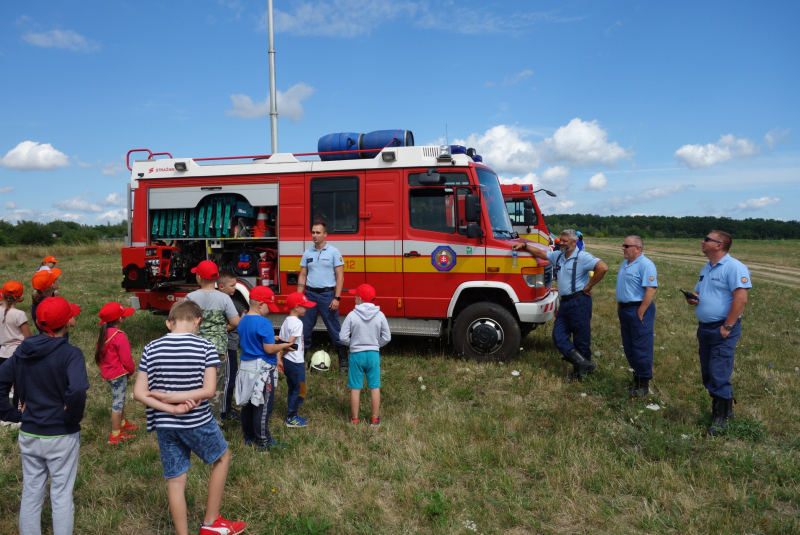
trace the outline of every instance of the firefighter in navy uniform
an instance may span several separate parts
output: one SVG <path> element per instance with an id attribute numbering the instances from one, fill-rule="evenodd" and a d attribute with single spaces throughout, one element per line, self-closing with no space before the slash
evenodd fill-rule
<path id="1" fill-rule="evenodd" d="M 732 388 L 730 379 L 733 371 L 735 346 L 741 334 L 741 315 L 747 302 L 748 290 L 752 285 L 748 268 L 741 262 L 727 254 L 733 241 L 729 233 L 713 230 L 701 242 L 702 253 L 710 260 L 701 271 L 694 292 L 696 299 L 686 298 L 688 303 L 696 306 L 695 311 L 699 323 L 697 333 L 701 371 L 703 383 L 712 398 L 712 422 L 708 429 L 709 435 L 716 436 L 728 425 L 728 421 L 734 417 Z"/>
<path id="2" fill-rule="evenodd" d="M 553 341 L 565 360 L 574 366 L 573 375 L 580 381 L 583 375 L 594 371 L 597 365 L 591 361 L 591 327 L 592 305 L 591 289 L 602 280 L 608 270 L 607 264 L 585 251 L 579 251 L 577 247 L 577 232 L 572 229 L 565 229 L 560 236 L 561 247 L 559 251 L 547 251 L 526 243 L 515 243 L 512 248 L 518 250 L 524 249 L 537 258 L 550 261 L 556 268 L 558 276 L 561 303 L 553 328 Z M 594 271 L 594 275 L 590 277 L 590 271 Z"/>

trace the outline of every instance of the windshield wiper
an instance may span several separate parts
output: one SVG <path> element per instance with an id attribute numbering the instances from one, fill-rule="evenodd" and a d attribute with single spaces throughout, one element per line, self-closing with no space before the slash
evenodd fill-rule
<path id="1" fill-rule="evenodd" d="M 503 233 L 509 237 L 513 239 L 515 236 L 513 232 L 507 230 L 501 229 L 493 229 L 493 232 L 496 233 Z"/>

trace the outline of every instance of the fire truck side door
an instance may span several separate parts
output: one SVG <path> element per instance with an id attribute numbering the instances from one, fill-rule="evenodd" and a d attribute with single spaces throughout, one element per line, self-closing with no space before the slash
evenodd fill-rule
<path id="1" fill-rule="evenodd" d="M 447 172 L 446 186 L 415 186 L 419 183 L 414 173 L 409 173 L 405 182 L 407 207 L 404 211 L 403 269 L 406 317 L 435 318 L 445 318 L 450 301 L 459 285 L 467 281 L 485 280 L 485 249 L 479 238 L 469 239 L 466 234 L 466 223 L 463 219 L 464 211 L 464 195 L 474 192 L 468 186 L 468 175 L 464 172 Z"/>
<path id="2" fill-rule="evenodd" d="M 386 316 L 404 316 L 403 309 L 402 222 L 403 220 L 402 185 L 403 173 L 399 170 L 382 170 L 378 171 L 368 171 L 365 189 L 366 198 L 364 219 L 366 230 L 365 253 L 365 281 L 376 289 L 376 302 Z"/>

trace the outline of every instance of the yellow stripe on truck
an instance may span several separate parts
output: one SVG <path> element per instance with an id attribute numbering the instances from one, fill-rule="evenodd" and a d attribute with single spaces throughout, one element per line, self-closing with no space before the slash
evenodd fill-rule
<path id="1" fill-rule="evenodd" d="M 476 257 L 466 257 L 459 256 L 454 267 L 445 273 L 484 273 L 485 269 L 484 260 L 484 256 Z M 440 273 L 432 264 L 430 255 L 417 258 L 403 258 L 403 271 L 406 273 Z"/>

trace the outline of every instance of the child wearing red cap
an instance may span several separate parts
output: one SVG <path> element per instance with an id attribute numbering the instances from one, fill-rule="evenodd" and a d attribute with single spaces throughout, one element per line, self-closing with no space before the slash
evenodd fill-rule
<path id="1" fill-rule="evenodd" d="M 362 284 L 358 288 L 349 290 L 349 293 L 355 295 L 356 306 L 352 312 L 347 315 L 340 332 L 340 341 L 350 348 L 350 366 L 347 386 L 351 389 L 351 423 L 359 424 L 359 413 L 360 395 L 366 375 L 367 384 L 370 389 L 372 412 L 371 425 L 380 425 L 380 356 L 379 349 L 387 344 L 391 339 L 388 323 L 380 308 L 373 303 L 377 293 L 370 284 Z"/>
<path id="2" fill-rule="evenodd" d="M 62 273 L 57 267 L 49 270 L 38 271 L 32 278 L 32 284 L 34 291 L 32 297 L 32 305 L 31 310 L 33 322 L 39 333 L 44 332 L 38 329 L 37 314 L 37 309 L 39 304 L 45 298 L 54 296 L 59 286 L 59 278 Z"/>
<path id="3" fill-rule="evenodd" d="M 291 344 L 275 340 L 273 324 L 267 317 L 270 312 L 278 312 L 274 294 L 267 286 L 256 286 L 249 295 L 250 309 L 239 323 L 238 328 L 241 349 L 239 370 L 236 381 L 236 397 L 237 405 L 241 406 L 241 422 L 245 444 L 254 444 L 261 450 L 267 451 L 274 447 L 283 447 L 271 435 L 268 425 L 268 421 L 274 406 L 275 390 L 277 386 L 278 373 L 283 371 L 282 351 L 289 348 Z"/>
<path id="4" fill-rule="evenodd" d="M 55 257 L 51 256 L 46 256 L 42 261 L 40 266 L 37 271 L 48 271 L 55 267 L 55 264 L 60 262 Z"/>
<path id="5" fill-rule="evenodd" d="M 286 352 L 283 356 L 284 373 L 287 383 L 287 417 L 285 421 L 286 426 L 292 428 L 306 427 L 307 419 L 299 416 L 298 411 L 304 400 L 306 393 L 303 327 L 301 318 L 305 315 L 307 307 L 315 307 L 316 303 L 308 300 L 303 293 L 295 292 L 287 296 L 285 309 L 289 314 L 282 324 L 279 335 L 280 339 L 292 344 L 297 343 L 298 349 Z"/>
<path id="6" fill-rule="evenodd" d="M 126 335 L 120 329 L 124 319 L 136 313 L 133 308 L 127 308 L 116 302 L 111 302 L 104 305 L 99 312 L 100 326 L 95 353 L 95 363 L 99 367 L 102 377 L 108 382 L 112 395 L 111 430 L 108 443 L 114 445 L 134 437 L 134 432 L 138 430 L 138 426 L 131 424 L 124 418 L 124 409 L 128 379 L 134 374 L 135 366 L 131 353 L 130 345 Z"/>
<path id="7" fill-rule="evenodd" d="M 23 485 L 19 516 L 19 530 L 20 534 L 41 533 L 41 514 L 49 475 L 53 530 L 54 535 L 72 534 L 74 525 L 73 488 L 77 473 L 80 441 L 80 423 L 83 417 L 89 385 L 83 352 L 66 341 L 65 336 L 75 324 L 75 317 L 80 314 L 80 308 L 60 297 L 48 297 L 39 304 L 38 325 L 45 333 L 27 338 L 21 343 L 7 363 L 0 368 L 0 419 L 22 423 L 18 439 L 22 467 Z M 7 396 L 11 384 L 16 384 L 17 396 L 22 405 L 10 404 Z"/>
<path id="8" fill-rule="evenodd" d="M 26 313 L 16 308 L 17 303 L 23 302 L 23 284 L 16 281 L 8 281 L 1 289 L 2 299 L 0 305 L 3 309 L 2 328 L 0 332 L 0 367 L 10 357 L 23 340 L 31 336 L 31 333 Z"/>
<path id="9" fill-rule="evenodd" d="M 198 304 L 203 311 L 203 320 L 199 328 L 198 335 L 212 342 L 215 346 L 222 365 L 227 365 L 228 328 L 236 328 L 240 319 L 231 297 L 217 290 L 216 285 L 220 275 L 217 265 L 213 261 L 203 260 L 191 272 L 196 274 L 196 279 L 201 289 L 189 293 L 185 298 Z M 225 373 L 217 373 L 217 392 L 209 402 L 212 414 L 218 424 L 222 425 L 223 402 L 225 391 Z"/>

